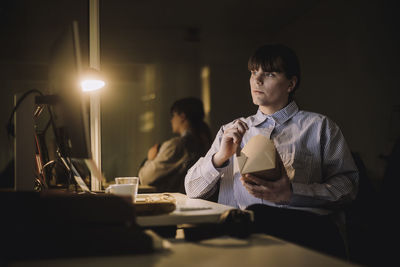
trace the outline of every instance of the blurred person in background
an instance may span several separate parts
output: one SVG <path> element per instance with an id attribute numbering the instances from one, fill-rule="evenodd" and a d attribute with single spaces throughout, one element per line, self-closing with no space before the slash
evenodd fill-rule
<path id="1" fill-rule="evenodd" d="M 148 151 L 146 160 L 139 170 L 139 176 L 141 184 L 155 186 L 158 192 L 176 192 L 185 193 L 184 184 L 184 178 L 189 168 L 202 156 L 204 156 L 210 147 L 212 141 L 211 132 L 208 126 L 204 121 L 205 114 L 203 104 L 201 100 L 193 97 L 189 97 L 178 100 L 170 108 L 172 132 L 178 135 L 160 144 L 154 144 Z"/>

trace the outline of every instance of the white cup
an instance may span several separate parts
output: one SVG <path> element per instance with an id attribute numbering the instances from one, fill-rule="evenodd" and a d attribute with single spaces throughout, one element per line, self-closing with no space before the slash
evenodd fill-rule
<path id="1" fill-rule="evenodd" d="M 139 178 L 137 177 L 119 177 L 115 178 L 116 185 L 117 184 L 138 184 L 139 182 Z"/>
<path id="2" fill-rule="evenodd" d="M 138 190 L 138 183 L 134 184 L 115 184 L 111 185 L 105 189 L 105 192 L 108 193 L 117 195 L 122 196 L 126 196 L 131 197 L 133 202 L 135 203 Z"/>

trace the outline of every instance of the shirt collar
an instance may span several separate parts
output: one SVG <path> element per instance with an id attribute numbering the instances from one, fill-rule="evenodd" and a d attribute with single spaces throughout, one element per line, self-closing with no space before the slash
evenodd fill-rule
<path id="1" fill-rule="evenodd" d="M 298 108 L 297 104 L 293 101 L 290 102 L 290 103 L 280 110 L 270 115 L 263 114 L 259 108 L 257 112 L 253 117 L 252 126 L 257 126 L 264 122 L 264 121 L 268 119 L 272 119 L 279 125 L 283 124 L 297 113 L 299 109 Z"/>

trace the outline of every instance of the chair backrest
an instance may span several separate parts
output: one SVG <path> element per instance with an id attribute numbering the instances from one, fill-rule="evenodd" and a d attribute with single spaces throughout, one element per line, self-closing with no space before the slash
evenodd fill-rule
<path id="1" fill-rule="evenodd" d="M 381 192 L 382 198 L 388 201 L 392 201 L 397 199 L 397 194 L 399 186 L 400 170 L 400 137 L 394 145 L 392 150 L 390 154 L 387 158 L 387 163 L 383 178 Z M 395 203 L 393 202 L 388 204 Z"/>
<path id="2" fill-rule="evenodd" d="M 353 202 L 352 206 L 356 209 L 356 212 L 366 212 L 369 208 L 372 203 L 372 198 L 376 195 L 376 191 L 373 186 L 371 181 L 367 174 L 367 169 L 360 155 L 356 152 L 352 152 L 353 159 L 358 169 L 359 173 L 359 183 L 358 192 L 356 198 Z"/>

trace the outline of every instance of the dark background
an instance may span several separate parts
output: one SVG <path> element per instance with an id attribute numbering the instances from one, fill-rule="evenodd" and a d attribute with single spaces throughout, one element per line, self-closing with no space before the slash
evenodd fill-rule
<path id="1" fill-rule="evenodd" d="M 386 167 L 382 156 L 387 155 L 400 131 L 400 107 L 398 81 L 399 38 L 396 13 L 399 8 L 395 1 L 294 0 L 276 1 L 265 0 L 243 1 L 212 1 L 100 0 L 101 69 L 107 77 L 107 86 L 102 93 L 102 150 L 103 172 L 107 178 L 136 175 L 139 164 L 146 157 L 147 149 L 155 142 L 161 142 L 170 136 L 169 107 L 175 99 L 188 96 L 202 97 L 205 87 L 209 86 L 210 111 L 207 118 L 214 135 L 221 125 L 241 116 L 248 116 L 257 111 L 251 100 L 248 81 L 247 58 L 259 46 L 268 42 L 281 42 L 293 48 L 300 58 L 302 70 L 302 84 L 297 94 L 297 101 L 301 108 L 327 115 L 340 126 L 351 150 L 360 154 L 367 168 L 367 174 L 378 190 Z M 0 124 L 0 166 L 2 170 L 12 157 L 12 140 L 8 138 L 4 127 L 12 109 L 14 94 L 36 88 L 45 92 L 48 87 L 49 58 L 52 45 L 63 29 L 75 19 L 79 22 L 84 65 L 88 65 L 88 1 L 80 0 L 6 0 L 0 2 L 0 99 L 1 103 Z"/>

